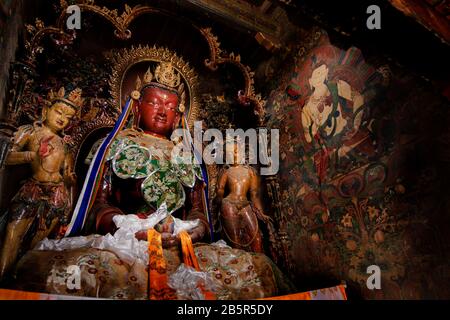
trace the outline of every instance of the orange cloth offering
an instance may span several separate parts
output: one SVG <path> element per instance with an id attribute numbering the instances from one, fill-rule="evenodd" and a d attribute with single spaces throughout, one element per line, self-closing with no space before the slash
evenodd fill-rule
<path id="1" fill-rule="evenodd" d="M 150 300 L 177 300 L 176 291 L 169 287 L 167 283 L 168 279 L 166 263 L 163 254 L 161 234 L 154 229 L 149 229 L 147 234 L 148 238 L 149 264 L 149 296 Z"/>
<path id="2" fill-rule="evenodd" d="M 154 229 L 148 229 L 149 267 L 149 284 L 150 300 L 172 300 L 177 299 L 176 291 L 168 286 L 168 279 L 166 263 L 163 253 L 161 234 Z M 190 236 L 186 231 L 182 231 L 180 234 L 183 259 L 185 265 L 193 268 L 197 271 L 201 271 L 196 257 L 194 251 L 193 245 Z M 199 283 L 199 286 L 206 300 L 215 300 L 215 294 L 205 289 L 203 285 Z"/>
<path id="3" fill-rule="evenodd" d="M 184 264 L 193 268 L 197 271 L 201 271 L 197 258 L 194 252 L 192 241 L 189 234 L 185 231 L 182 231 L 180 234 L 182 248 L 183 260 Z M 213 292 L 206 290 L 202 284 L 199 284 L 199 288 L 201 289 L 204 296 L 205 296 L 205 300 L 217 300 Z"/>

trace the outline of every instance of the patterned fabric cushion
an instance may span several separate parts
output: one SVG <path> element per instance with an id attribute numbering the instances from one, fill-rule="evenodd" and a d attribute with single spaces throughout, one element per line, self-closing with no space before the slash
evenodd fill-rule
<path id="1" fill-rule="evenodd" d="M 148 299 L 148 268 L 144 264 L 136 262 L 131 266 L 118 258 L 113 252 L 90 248 L 63 251 L 29 251 L 20 261 L 16 269 L 14 289 L 28 291 L 57 294 L 117 299 Z M 295 290 L 289 281 L 284 277 L 279 269 L 265 255 L 246 252 L 226 246 L 222 246 L 199 243 L 194 248 L 201 270 L 209 273 L 217 284 L 216 299 L 255 299 L 291 293 Z M 164 256 L 167 262 L 167 269 L 169 276 L 176 271 L 181 262 L 180 251 L 176 248 L 164 251 Z M 81 272 L 81 284 L 80 289 L 71 289 L 67 284 L 71 275 L 67 268 L 74 265 L 78 266 Z"/>
<path id="2" fill-rule="evenodd" d="M 147 273 L 145 264 L 136 263 L 131 266 L 121 260 L 113 252 L 91 248 L 78 249 L 61 251 L 41 251 L 33 250 L 28 252 L 20 261 L 16 269 L 16 280 L 13 285 L 14 289 L 65 295 L 70 295 L 118 299 L 147 299 Z M 69 266 L 79 266 L 81 273 L 81 282 L 80 289 L 71 289 L 67 284 L 70 280 L 71 275 Z"/>

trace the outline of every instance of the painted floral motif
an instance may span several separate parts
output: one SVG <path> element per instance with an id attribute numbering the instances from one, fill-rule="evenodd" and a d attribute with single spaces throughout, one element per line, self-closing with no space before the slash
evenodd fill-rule
<path id="1" fill-rule="evenodd" d="M 200 269 L 210 274 L 217 286 L 215 292 L 217 299 L 221 300 L 236 299 L 254 299 L 285 294 L 294 290 L 291 283 L 282 275 L 280 271 L 265 255 L 246 252 L 246 251 L 234 249 L 225 245 L 217 245 L 195 244 L 194 250 L 198 260 Z M 167 250 L 163 252 L 168 263 L 168 271 L 172 274 L 171 266 L 180 262 L 180 257 L 176 255 L 176 251 Z"/>
<path id="2" fill-rule="evenodd" d="M 147 285 L 148 275 L 145 269 L 146 265 L 139 262 L 131 265 L 119 259 L 113 252 L 91 248 L 81 248 L 59 252 L 51 251 L 41 251 L 35 250 L 29 251 L 24 259 L 24 263 L 19 266 L 17 271 L 20 279 L 16 286 L 26 291 L 44 292 L 57 294 L 115 299 L 148 299 Z M 73 275 L 67 271 L 69 266 L 76 266 L 80 268 L 81 287 L 70 289 L 67 284 L 73 280 Z M 43 281 L 35 279 L 46 279 Z"/>
<path id="3" fill-rule="evenodd" d="M 125 137 L 120 139 L 116 139 L 112 141 L 108 151 L 107 158 L 107 160 L 112 160 L 116 156 L 117 152 L 129 146 L 138 146 L 138 143 L 137 143 L 131 139 Z M 93 146 L 92 150 L 96 150 L 95 149 L 100 146 L 96 144 L 96 145 Z M 99 141 L 103 141 L 103 138 L 102 140 Z"/>
<path id="4" fill-rule="evenodd" d="M 159 208 L 162 203 L 166 203 L 169 213 L 172 213 L 184 205 L 185 197 L 185 192 L 177 176 L 170 170 L 166 171 L 158 170 L 145 179 L 142 185 L 142 190 L 144 198 L 148 204 L 154 208 Z"/>
<path id="5" fill-rule="evenodd" d="M 388 281 L 396 281 L 402 279 L 405 274 L 404 262 L 401 254 L 384 249 L 372 243 L 360 247 L 358 251 L 350 260 L 350 268 L 349 275 L 351 279 L 362 285 L 365 285 L 367 278 L 367 268 L 372 265 L 380 267 L 382 278 Z"/>
<path id="6" fill-rule="evenodd" d="M 193 164 L 189 164 L 190 160 L 191 159 L 186 159 L 179 157 L 175 157 L 172 162 L 174 174 L 179 177 L 180 180 L 182 184 L 190 188 L 194 186 L 196 178 L 196 172 L 194 170 L 194 166 Z"/>
<path id="7" fill-rule="evenodd" d="M 148 176 L 152 173 L 158 169 L 157 161 L 151 162 L 151 155 L 150 151 L 146 148 L 135 145 L 129 145 L 117 152 L 113 159 L 112 163 L 112 167 L 114 172 L 119 178 L 124 179 L 132 178 L 136 179 L 140 179 Z"/>
<path id="8" fill-rule="evenodd" d="M 123 136 L 115 139 L 111 144 L 108 151 L 107 159 L 112 161 L 112 167 L 115 174 L 122 179 L 145 179 L 141 186 L 141 190 L 145 200 L 150 206 L 156 209 L 165 201 L 169 211 L 171 213 L 183 206 L 186 197 L 183 186 L 191 188 L 195 185 L 196 178 L 203 180 L 201 167 L 192 160 L 179 157 L 175 158 L 171 161 L 167 160 L 170 155 L 170 149 L 166 150 L 168 146 L 166 145 L 154 146 L 144 142 L 139 142 L 139 137 L 133 137 L 134 132 L 131 137 Z M 93 147 L 99 147 L 98 143 Z"/>
<path id="9" fill-rule="evenodd" d="M 353 227 L 352 218 L 350 214 L 348 213 L 342 218 L 341 223 L 342 225 L 347 228 L 351 228 Z"/>

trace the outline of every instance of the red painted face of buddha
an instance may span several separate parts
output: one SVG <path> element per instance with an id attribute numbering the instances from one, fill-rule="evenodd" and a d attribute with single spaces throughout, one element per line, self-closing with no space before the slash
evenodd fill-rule
<path id="1" fill-rule="evenodd" d="M 159 135 L 169 137 L 173 130 L 174 130 L 180 119 L 180 114 L 177 110 L 179 100 L 177 94 L 160 88 L 150 87 L 144 90 L 140 106 L 140 126 L 145 132 Z"/>

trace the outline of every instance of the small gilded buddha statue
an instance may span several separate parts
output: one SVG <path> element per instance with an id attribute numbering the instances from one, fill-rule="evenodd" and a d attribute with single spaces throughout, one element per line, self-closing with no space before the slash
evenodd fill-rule
<path id="1" fill-rule="evenodd" d="M 0 280 L 6 275 L 14 265 L 19 255 L 53 233 L 57 233 L 59 227 L 67 224 L 71 210 L 73 188 L 76 182 L 73 159 L 64 140 L 63 131 L 79 114 L 83 101 L 81 94 L 81 89 L 75 89 L 67 94 L 65 89 L 61 88 L 56 94 L 52 90 L 49 94 L 49 105 L 43 108 L 41 121 L 19 127 L 15 134 L 12 148 L 6 159 L 6 165 L 30 164 L 32 169 L 32 177 L 25 182 L 13 199 L 7 213 L 8 219 L 6 230 L 2 244 L 0 259 Z"/>
<path id="2" fill-rule="evenodd" d="M 232 139 L 227 139 L 225 144 L 226 146 L 226 155 L 227 163 L 230 159 L 232 162 L 223 169 L 218 179 L 216 203 L 220 206 L 220 219 L 225 238 L 234 248 L 263 253 L 263 249 L 262 234 L 258 223 L 258 219 L 268 223 L 271 219 L 263 213 L 263 207 L 260 195 L 259 177 L 255 169 L 243 163 L 243 156 L 238 146 L 239 142 Z M 224 197 L 226 189 L 230 192 Z"/>

